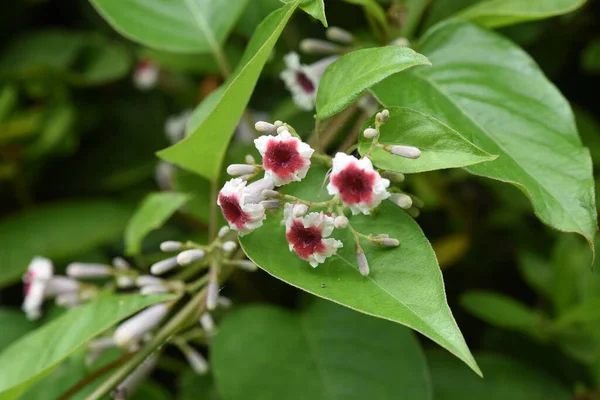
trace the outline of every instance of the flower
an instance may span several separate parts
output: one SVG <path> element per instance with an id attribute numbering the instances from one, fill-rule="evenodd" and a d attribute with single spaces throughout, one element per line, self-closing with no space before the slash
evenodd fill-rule
<path id="1" fill-rule="evenodd" d="M 247 186 L 245 181 L 239 178 L 235 178 L 227 182 L 219 193 L 217 203 L 221 208 L 223 216 L 227 221 L 231 229 L 236 229 L 241 236 L 261 226 L 262 222 L 265 218 L 265 208 L 259 203 L 265 198 L 261 195 L 263 190 L 273 188 L 273 180 L 266 178 L 262 179 Z"/>
<path id="2" fill-rule="evenodd" d="M 327 187 L 328 193 L 332 195 L 340 195 L 342 201 L 345 205 L 349 206 L 353 214 L 361 213 L 368 215 L 371 209 L 379 205 L 381 201 L 389 197 L 390 193 L 386 189 L 390 186 L 390 181 L 381 177 L 373 168 L 371 161 L 367 157 L 359 160 L 353 156 L 348 155 L 344 153 L 337 153 L 333 160 L 333 167 L 330 182 Z"/>
<path id="3" fill-rule="evenodd" d="M 294 205 L 289 203 L 285 205 L 284 214 L 284 219 L 286 227 L 286 238 L 288 242 L 290 251 L 294 251 L 299 257 L 309 262 L 311 266 L 317 267 L 319 263 L 323 263 L 326 259 L 336 253 L 338 248 L 344 247 L 341 241 L 331 238 L 326 238 L 334 231 L 334 219 L 326 215 L 322 212 L 318 213 L 314 212 L 300 218 L 294 217 Z"/>
<path id="4" fill-rule="evenodd" d="M 150 90 L 155 87 L 158 81 L 160 70 L 155 64 L 148 60 L 141 60 L 137 65 L 134 72 L 133 80 L 135 85 L 137 89 L 144 91 Z"/>
<path id="5" fill-rule="evenodd" d="M 314 151 L 310 146 L 299 139 L 291 135 L 289 131 L 286 129 L 281 131 L 277 136 L 264 135 L 254 140 L 255 145 L 263 158 L 262 163 L 265 170 L 265 176 L 273 180 L 275 186 L 280 186 L 295 181 L 301 181 L 306 175 L 311 163 L 310 159 Z"/>
<path id="6" fill-rule="evenodd" d="M 326 68 L 339 57 L 337 56 L 331 56 L 318 61 L 310 65 L 301 64 L 297 53 L 293 52 L 288 54 L 283 58 L 287 68 L 281 72 L 280 77 L 284 82 L 288 89 L 291 93 L 294 101 L 298 107 L 308 111 L 313 110 L 318 86 L 321 78 Z"/>
<path id="7" fill-rule="evenodd" d="M 23 278 L 24 284 L 25 298 L 22 307 L 23 310 L 26 314 L 28 319 L 33 320 L 40 318 L 42 313 L 41 309 L 44 299 L 44 292 L 47 285 L 53 274 L 53 264 L 49 259 L 42 257 L 34 257 L 30 263 L 27 271 Z"/>

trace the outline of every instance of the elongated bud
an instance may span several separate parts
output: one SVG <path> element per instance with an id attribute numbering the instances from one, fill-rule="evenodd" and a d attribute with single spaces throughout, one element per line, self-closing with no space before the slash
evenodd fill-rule
<path id="1" fill-rule="evenodd" d="M 55 276 L 50 279 L 47 282 L 44 289 L 43 294 L 45 298 L 50 298 L 59 295 L 63 293 L 68 293 L 79 292 L 80 284 L 77 280 L 62 276 Z"/>
<path id="2" fill-rule="evenodd" d="M 298 203 L 294 205 L 292 209 L 292 213 L 294 217 L 299 217 L 303 216 L 308 212 L 309 208 L 307 205 L 299 203 Z"/>
<path id="3" fill-rule="evenodd" d="M 277 120 L 273 123 L 276 128 L 278 128 L 284 125 L 283 121 Z"/>
<path id="4" fill-rule="evenodd" d="M 413 202 L 410 196 L 407 195 L 402 193 L 394 193 L 390 195 L 389 200 L 391 201 L 401 208 L 406 209 L 408 209 L 412 207 Z"/>
<path id="5" fill-rule="evenodd" d="M 168 312 L 168 306 L 164 303 L 160 303 L 147 308 L 119 325 L 113 334 L 113 338 L 117 346 L 124 348 L 128 348 L 137 343 L 141 339 L 143 335 L 149 332 L 157 326 L 164 318 Z"/>
<path id="6" fill-rule="evenodd" d="M 241 269 L 243 270 L 252 272 L 257 270 L 257 265 L 251 261 L 247 260 L 241 260 L 237 262 L 237 266 Z"/>
<path id="7" fill-rule="evenodd" d="M 388 247 L 396 247 L 400 245 L 400 243 L 398 239 L 392 238 L 385 238 L 379 243 L 382 245 Z"/>
<path id="8" fill-rule="evenodd" d="M 142 287 L 140 290 L 140 294 L 143 295 L 161 294 L 169 292 L 168 291 L 168 290 L 165 286 L 159 285 L 149 285 Z"/>
<path id="9" fill-rule="evenodd" d="M 372 128 L 368 128 L 364 130 L 363 134 L 365 138 L 369 139 L 373 139 L 377 137 L 378 135 L 378 133 L 376 129 Z"/>
<path id="10" fill-rule="evenodd" d="M 299 46 L 301 51 L 307 54 L 327 54 L 338 53 L 342 51 L 342 48 L 338 45 L 334 43 L 327 41 L 316 39 L 312 39 L 304 39 L 301 41 Z"/>
<path id="11" fill-rule="evenodd" d="M 341 28 L 337 27 L 331 27 L 326 30 L 326 36 L 329 40 L 334 41 L 345 44 L 352 44 L 354 40 L 354 36 L 349 32 Z"/>
<path id="12" fill-rule="evenodd" d="M 82 301 L 78 292 L 67 292 L 59 294 L 55 297 L 55 301 L 56 305 L 64 307 L 71 308 L 78 306 Z"/>
<path id="13" fill-rule="evenodd" d="M 281 201 L 277 200 L 264 200 L 266 201 L 261 201 L 260 204 L 266 209 L 277 209 L 281 207 Z"/>
<path id="14" fill-rule="evenodd" d="M 420 158 L 421 152 L 418 148 L 411 146 L 393 145 L 395 146 L 386 146 L 386 150 L 390 151 L 392 154 L 411 159 L 415 159 Z"/>
<path id="15" fill-rule="evenodd" d="M 210 313 L 204 313 L 200 318 L 200 323 L 202 328 L 208 336 L 212 336 L 215 332 L 215 324 L 213 319 Z"/>
<path id="16" fill-rule="evenodd" d="M 341 215 L 336 217 L 335 216 L 334 223 L 335 228 L 339 229 L 343 229 L 347 227 L 349 223 L 349 221 L 347 217 Z"/>
<path id="17" fill-rule="evenodd" d="M 179 346 L 191 367 L 197 374 L 202 375 L 206 374 L 208 371 L 208 363 L 206 359 L 198 352 L 194 349 L 187 343 L 181 343 Z"/>
<path id="18" fill-rule="evenodd" d="M 112 260 L 112 265 L 118 270 L 124 270 L 130 268 L 130 265 L 124 258 L 120 257 L 114 257 Z"/>
<path id="19" fill-rule="evenodd" d="M 142 381 L 143 381 L 149 376 L 156 365 L 157 361 L 157 356 L 153 353 L 115 388 L 114 397 L 113 395 L 114 400 L 124 400 L 130 398 L 132 394 Z"/>
<path id="20" fill-rule="evenodd" d="M 262 178 L 246 186 L 246 194 L 245 203 L 249 204 L 250 203 L 255 204 L 265 199 L 262 193 L 265 190 L 273 190 L 274 186 L 273 180 L 269 178 Z"/>
<path id="21" fill-rule="evenodd" d="M 425 203 L 418 197 L 414 195 L 409 195 L 411 198 L 414 206 L 418 208 L 423 208 L 425 205 Z"/>
<path id="22" fill-rule="evenodd" d="M 256 163 L 256 162 L 253 156 L 249 154 L 248 153 L 245 157 L 245 160 L 246 164 L 255 165 Z"/>
<path id="23" fill-rule="evenodd" d="M 264 121 L 257 121 L 255 124 L 255 128 L 257 132 L 271 134 L 276 132 L 277 126 L 268 122 Z"/>
<path id="24" fill-rule="evenodd" d="M 163 279 L 155 277 L 156 276 L 146 275 L 141 275 L 136 278 L 135 282 L 136 286 L 141 287 L 151 285 L 164 285 L 165 281 Z"/>
<path id="25" fill-rule="evenodd" d="M 357 261 L 359 266 L 359 270 L 361 274 L 361 275 L 366 276 L 370 273 L 368 262 L 364 252 L 363 252 L 362 248 L 358 248 L 360 249 L 357 249 Z"/>
<path id="26" fill-rule="evenodd" d="M 218 299 L 218 305 L 224 308 L 230 308 L 232 305 L 232 301 L 228 298 L 224 296 L 219 296 Z"/>
<path id="27" fill-rule="evenodd" d="M 176 241 L 165 241 L 160 244 L 160 250 L 164 252 L 173 252 L 181 250 L 183 247 L 183 243 Z"/>
<path id="28" fill-rule="evenodd" d="M 227 242 L 223 243 L 222 248 L 225 252 L 231 252 L 237 249 L 237 243 L 233 241 L 225 241 Z"/>
<path id="29" fill-rule="evenodd" d="M 380 239 L 389 238 L 389 235 L 387 234 L 376 234 L 378 235 L 374 236 L 374 239 Z"/>
<path id="30" fill-rule="evenodd" d="M 279 197 L 279 193 L 278 192 L 274 190 L 267 189 L 262 191 L 262 194 L 265 198 L 270 199 L 278 198 Z"/>
<path id="31" fill-rule="evenodd" d="M 103 278 L 111 276 L 113 272 L 112 268 L 108 266 L 103 264 L 87 263 L 82 263 L 76 262 L 68 265 L 66 269 L 67 275 L 74 278 Z"/>
<path id="32" fill-rule="evenodd" d="M 415 218 L 419 217 L 420 213 L 420 211 L 418 208 L 412 207 L 406 210 L 409 215 L 414 218 Z"/>
<path id="33" fill-rule="evenodd" d="M 232 164 L 227 167 L 227 173 L 232 176 L 236 176 L 253 174 L 255 171 L 255 167 L 251 165 L 245 164 Z"/>
<path id="34" fill-rule="evenodd" d="M 376 118 L 378 122 L 379 121 L 380 124 L 384 124 L 387 123 L 390 113 L 389 115 L 389 110 L 385 109 L 380 112 L 376 114 Z"/>
<path id="35" fill-rule="evenodd" d="M 393 182 L 403 182 L 405 179 L 405 175 L 401 173 L 397 172 L 389 171 L 384 171 L 382 175 L 385 178 Z"/>
<path id="36" fill-rule="evenodd" d="M 187 250 L 182 252 L 178 254 L 177 259 L 178 264 L 183 266 L 188 265 L 193 262 L 204 258 L 205 254 L 204 250 L 198 249 Z"/>
<path id="37" fill-rule="evenodd" d="M 116 284 L 118 288 L 129 288 L 135 286 L 135 281 L 133 277 L 129 276 L 118 276 L 116 279 Z"/>
<path id="38" fill-rule="evenodd" d="M 221 238 L 225 237 L 230 231 L 230 229 L 229 227 L 225 225 L 226 226 L 222 226 L 218 232 L 218 237 Z"/>
<path id="39" fill-rule="evenodd" d="M 218 292 L 219 290 L 217 281 L 211 280 L 209 283 L 207 288 L 206 305 L 207 310 L 211 311 L 215 309 L 217 305 L 218 301 Z"/>
<path id="40" fill-rule="evenodd" d="M 171 257 L 158 262 L 154 264 L 150 267 L 150 272 L 155 275 L 161 275 L 169 271 L 174 268 L 178 265 L 177 259 L 176 255 L 175 257 Z"/>
<path id="41" fill-rule="evenodd" d="M 409 40 L 403 37 L 399 37 L 388 44 L 390 46 L 391 46 L 410 47 L 410 43 Z"/>
<path id="42" fill-rule="evenodd" d="M 87 346 L 88 350 L 93 351 L 101 351 L 107 349 L 112 348 L 116 346 L 116 344 L 113 338 L 114 337 L 102 337 L 100 338 L 96 338 L 89 342 Z"/>

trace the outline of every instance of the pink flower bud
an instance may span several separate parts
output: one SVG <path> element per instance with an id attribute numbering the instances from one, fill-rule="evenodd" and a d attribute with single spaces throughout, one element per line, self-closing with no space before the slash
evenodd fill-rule
<path id="1" fill-rule="evenodd" d="M 152 274 L 157 275 L 161 275 L 169 271 L 174 268 L 178 265 L 177 258 L 178 257 L 171 257 L 166 259 L 165 259 L 154 264 L 150 267 L 150 270 Z"/>
<path id="2" fill-rule="evenodd" d="M 175 241 L 165 241 L 160 244 L 160 247 L 161 251 L 166 252 L 173 252 L 178 251 L 182 249 L 183 245 L 181 242 Z"/>
<path id="3" fill-rule="evenodd" d="M 232 164 L 227 167 L 227 173 L 232 176 L 249 175 L 254 173 L 255 171 L 255 167 L 251 165 L 245 164 Z"/>
<path id="4" fill-rule="evenodd" d="M 421 152 L 418 148 L 411 146 L 407 146 L 396 145 L 389 147 L 389 150 L 392 154 L 411 159 L 416 159 L 420 157 L 421 153 Z"/>
<path id="5" fill-rule="evenodd" d="M 359 268 L 361 275 L 365 276 L 369 275 L 369 267 L 367 259 L 363 251 L 359 248 L 357 252 L 357 260 Z"/>

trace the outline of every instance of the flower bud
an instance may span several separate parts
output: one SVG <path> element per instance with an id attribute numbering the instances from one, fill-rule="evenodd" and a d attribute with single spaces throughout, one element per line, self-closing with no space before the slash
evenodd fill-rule
<path id="1" fill-rule="evenodd" d="M 334 43 L 327 41 L 316 39 L 312 39 L 304 39 L 301 41 L 299 46 L 301 51 L 307 54 L 327 54 L 338 53 L 342 51 L 342 48 L 338 45 Z"/>
<path id="2" fill-rule="evenodd" d="M 149 332 L 157 326 L 164 318 L 168 312 L 168 306 L 164 303 L 160 303 L 147 308 L 119 325 L 113 335 L 114 340 L 117 346 L 124 348 L 128 348 L 135 344 L 141 339 L 143 335 Z"/>
<path id="3" fill-rule="evenodd" d="M 70 308 L 76 307 L 81 304 L 82 300 L 80 297 L 78 292 L 68 292 L 62 293 L 57 295 L 55 299 L 55 304 L 59 306 Z"/>
<path id="4" fill-rule="evenodd" d="M 68 265 L 66 269 L 67 275 L 74 278 L 80 278 L 84 279 L 89 278 L 103 278 L 111 276 L 113 272 L 112 268 L 106 265 L 102 264 L 88 263 L 83 263 L 75 262 Z"/>
<path id="5" fill-rule="evenodd" d="M 420 213 L 420 210 L 414 207 L 412 207 L 406 210 L 409 215 L 414 218 L 415 218 L 419 217 Z"/>
<path id="6" fill-rule="evenodd" d="M 389 115 L 389 110 L 385 109 L 380 112 L 376 114 L 376 119 L 380 122 L 378 123 L 383 124 L 387 123 L 390 113 Z"/>
<path id="7" fill-rule="evenodd" d="M 417 207 L 418 208 L 422 208 L 426 205 L 425 204 L 419 197 L 413 195 L 409 195 L 411 198 L 413 202 L 413 206 Z"/>
<path id="8" fill-rule="evenodd" d="M 226 225 L 222 227 L 221 227 L 219 231 L 218 232 L 218 237 L 221 238 L 225 237 L 230 231 L 230 228 Z"/>
<path id="9" fill-rule="evenodd" d="M 183 245 L 181 242 L 175 241 L 165 241 L 160 244 L 160 250 L 164 252 L 173 252 L 178 251 L 182 249 Z"/>
<path id="10" fill-rule="evenodd" d="M 177 258 L 178 257 L 171 257 L 166 259 L 165 259 L 154 264 L 150 267 L 150 272 L 155 275 L 161 275 L 176 267 L 178 265 Z"/>
<path id="11" fill-rule="evenodd" d="M 246 164 L 255 165 L 256 163 L 256 162 L 253 156 L 249 154 L 248 153 L 245 157 L 245 160 Z"/>
<path id="12" fill-rule="evenodd" d="M 231 252 L 237 249 L 237 243 L 233 241 L 227 241 L 223 243 L 222 248 L 225 252 Z"/>
<path id="13" fill-rule="evenodd" d="M 288 128 L 284 125 L 277 127 L 276 133 L 279 134 L 285 131 L 288 131 Z"/>
<path id="14" fill-rule="evenodd" d="M 361 275 L 366 276 L 369 274 L 369 267 L 367 259 L 362 249 L 360 248 L 358 249 L 357 250 L 357 260 L 359 268 Z"/>
<path id="15" fill-rule="evenodd" d="M 336 217 L 335 216 L 334 223 L 335 228 L 340 229 L 344 229 L 348 226 L 349 222 L 348 218 L 345 216 L 341 215 Z"/>
<path id="16" fill-rule="evenodd" d="M 278 120 L 277 119 L 274 123 L 274 125 L 277 129 L 278 128 L 284 125 L 284 123 L 282 121 Z"/>
<path id="17" fill-rule="evenodd" d="M 237 262 L 237 266 L 241 269 L 243 270 L 252 272 L 257 270 L 257 268 L 258 268 L 256 264 L 249 260 L 240 260 Z"/>
<path id="18" fill-rule="evenodd" d="M 205 252 L 200 249 L 193 249 L 189 250 L 186 250 L 178 254 L 177 259 L 178 264 L 183 266 L 188 265 L 193 262 L 201 259 L 205 256 Z"/>
<path id="19" fill-rule="evenodd" d="M 279 192 L 278 192 L 274 190 L 267 189 L 262 191 L 262 195 L 266 198 L 271 199 L 280 197 L 279 196 Z"/>
<path id="20" fill-rule="evenodd" d="M 164 280 L 150 275 L 141 275 L 136 278 L 135 282 L 136 286 L 141 287 L 151 285 L 160 285 L 164 284 Z"/>
<path id="21" fill-rule="evenodd" d="M 130 265 L 124 258 L 120 257 L 114 257 L 112 260 L 112 265 L 118 270 L 124 270 L 130 268 Z"/>
<path id="22" fill-rule="evenodd" d="M 391 46 L 410 47 L 410 43 L 409 40 L 403 37 L 399 37 L 388 44 L 390 46 Z"/>
<path id="23" fill-rule="evenodd" d="M 345 30 L 338 27 L 331 27 L 326 30 L 326 36 L 329 40 L 334 41 L 345 44 L 352 44 L 354 40 L 354 36 L 349 32 Z"/>
<path id="24" fill-rule="evenodd" d="M 208 336 L 212 336 L 215 332 L 215 324 L 213 319 L 210 313 L 204 313 L 200 318 L 200 323 L 202 327 L 202 328 Z"/>
<path id="25" fill-rule="evenodd" d="M 140 290 L 140 294 L 143 295 L 161 294 L 169 292 L 168 291 L 168 290 L 165 286 L 161 285 L 146 285 L 148 286 L 143 286 Z"/>
<path id="26" fill-rule="evenodd" d="M 183 353 L 191 367 L 197 374 L 202 375 L 206 374 L 208 371 L 208 363 L 204 357 L 187 343 L 180 343 L 179 347 Z"/>
<path id="27" fill-rule="evenodd" d="M 420 158 L 421 152 L 418 148 L 411 146 L 393 145 L 395 146 L 387 146 L 392 154 L 411 159 L 415 159 Z"/>
<path id="28" fill-rule="evenodd" d="M 236 176 L 253 174 L 255 171 L 255 167 L 251 165 L 245 164 L 232 164 L 227 167 L 227 173 L 232 176 Z"/>
<path id="29" fill-rule="evenodd" d="M 413 202 L 410 196 L 407 195 L 402 193 L 394 193 L 390 195 L 389 200 L 391 201 L 401 208 L 406 209 L 408 209 L 412 207 Z"/>
<path id="30" fill-rule="evenodd" d="M 206 301 L 206 309 L 210 311 L 215 310 L 218 302 L 218 293 L 219 289 L 218 284 L 216 281 L 212 280 L 208 283 Z"/>
<path id="31" fill-rule="evenodd" d="M 255 128 L 257 132 L 271 134 L 276 132 L 277 127 L 275 125 L 265 121 L 257 121 L 255 124 Z"/>
<path id="32" fill-rule="evenodd" d="M 377 137 L 378 135 L 378 133 L 376 129 L 372 128 L 368 128 L 364 130 L 363 134 L 365 138 L 369 139 L 373 139 Z"/>
<path id="33" fill-rule="evenodd" d="M 111 348 L 115 347 L 116 345 L 114 341 L 113 337 L 100 337 L 102 338 L 97 338 L 90 341 L 87 346 L 88 350 L 93 351 L 100 351 Z"/>
<path id="34" fill-rule="evenodd" d="M 264 209 L 277 209 L 281 207 L 281 201 L 277 200 L 264 200 L 266 201 L 261 201 L 260 204 Z"/>
<path id="35" fill-rule="evenodd" d="M 232 305 L 232 301 L 228 298 L 224 296 L 219 296 L 218 299 L 218 305 L 224 308 L 230 308 Z"/>
<path id="36" fill-rule="evenodd" d="M 63 276 L 54 276 L 48 280 L 45 286 L 44 291 L 44 298 L 50 298 L 65 293 L 69 293 L 78 292 L 80 287 L 80 283 L 76 280 Z"/>
<path id="37" fill-rule="evenodd" d="M 113 398 L 116 400 L 123 400 L 129 398 L 142 381 L 147 378 L 155 367 L 157 362 L 157 358 L 156 354 L 152 354 L 129 375 L 115 388 L 115 392 Z"/>
<path id="38" fill-rule="evenodd" d="M 299 203 L 298 203 L 293 206 L 292 211 L 293 216 L 297 218 L 303 216 L 308 212 L 309 208 L 307 205 Z"/>
<path id="39" fill-rule="evenodd" d="M 402 182 L 406 179 L 405 178 L 404 174 L 398 172 L 388 171 L 384 171 L 382 175 L 385 178 L 393 182 Z"/>
<path id="40" fill-rule="evenodd" d="M 386 238 L 382 240 L 381 240 L 380 244 L 387 247 L 396 247 L 400 245 L 400 243 L 398 239 L 392 238 Z"/>
<path id="41" fill-rule="evenodd" d="M 118 276 L 116 279 L 116 284 L 118 288 L 129 288 L 135 286 L 135 280 L 130 276 Z"/>

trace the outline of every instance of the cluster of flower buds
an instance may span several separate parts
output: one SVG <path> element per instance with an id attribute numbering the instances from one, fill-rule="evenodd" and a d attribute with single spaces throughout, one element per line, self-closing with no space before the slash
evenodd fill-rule
<path id="1" fill-rule="evenodd" d="M 315 267 L 333 255 L 343 246 L 342 242 L 330 237 L 335 229 L 351 228 L 355 238 L 360 272 L 366 275 L 369 270 L 365 255 L 359 243 L 360 238 L 385 247 L 399 246 L 399 241 L 393 238 L 361 234 L 353 229 L 344 210 L 349 209 L 352 215 L 361 214 L 368 215 L 386 199 L 404 209 L 412 209 L 413 198 L 390 187 L 391 181 L 400 182 L 404 180 L 403 174 L 384 171 L 383 176 L 374 168 L 369 156 L 373 149 L 378 147 L 397 155 L 414 159 L 421 155 L 419 149 L 409 146 L 386 146 L 378 144 L 380 129 L 389 119 L 389 110 L 384 110 L 376 114 L 375 126 L 364 131 L 365 138 L 372 140 L 371 147 L 361 159 L 339 151 L 330 161 L 331 167 L 326 191 L 333 197 L 329 200 L 317 203 L 281 193 L 274 189 L 292 182 L 301 181 L 307 174 L 314 151 L 309 145 L 303 142 L 292 127 L 280 121 L 272 124 L 264 121 L 257 122 L 255 128 L 264 135 L 255 140 L 255 145 L 262 157 L 262 163 L 235 164 L 228 167 L 228 172 L 233 175 L 243 175 L 227 182 L 219 193 L 217 202 L 230 227 L 241 235 L 245 235 L 262 225 L 267 209 L 284 207 L 282 224 L 285 228 L 289 249 Z M 255 178 L 263 170 L 265 175 L 250 184 L 249 179 Z M 322 210 L 308 213 L 312 207 Z"/>

